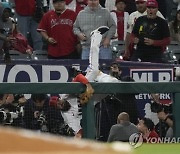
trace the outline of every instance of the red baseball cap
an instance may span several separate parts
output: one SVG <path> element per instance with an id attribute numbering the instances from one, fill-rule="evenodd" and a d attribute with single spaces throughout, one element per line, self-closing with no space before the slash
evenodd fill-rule
<path id="1" fill-rule="evenodd" d="M 158 8 L 158 2 L 155 0 L 148 0 L 146 4 L 147 7 L 151 7 Z"/>

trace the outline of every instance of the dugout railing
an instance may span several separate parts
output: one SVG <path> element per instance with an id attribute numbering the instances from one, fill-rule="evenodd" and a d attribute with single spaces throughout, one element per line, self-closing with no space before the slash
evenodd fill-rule
<path id="1" fill-rule="evenodd" d="M 95 89 L 95 93 L 100 94 L 121 93 L 173 93 L 173 113 L 175 121 L 174 130 L 175 137 L 180 137 L 180 82 L 156 82 L 146 83 L 123 82 L 119 83 L 92 83 L 93 88 Z M 72 94 L 76 92 L 76 93 L 80 93 L 84 91 L 84 87 L 82 84 L 78 83 L 73 83 L 70 82 L 66 83 L 0 83 L 0 93 L 14 93 L 18 94 L 25 93 L 23 94 L 42 93 L 67 93 Z M 95 136 L 95 125 L 94 112 L 93 101 L 90 101 L 84 106 L 83 111 L 83 125 L 84 133 L 86 138 L 93 139 Z"/>

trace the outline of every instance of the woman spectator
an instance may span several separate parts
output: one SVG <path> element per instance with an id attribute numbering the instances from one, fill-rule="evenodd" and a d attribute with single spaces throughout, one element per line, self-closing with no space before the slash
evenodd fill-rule
<path id="1" fill-rule="evenodd" d="M 178 41 L 180 44 L 180 9 L 179 9 L 176 14 L 176 16 L 174 20 L 169 23 L 170 34 L 172 42 L 173 41 Z"/>

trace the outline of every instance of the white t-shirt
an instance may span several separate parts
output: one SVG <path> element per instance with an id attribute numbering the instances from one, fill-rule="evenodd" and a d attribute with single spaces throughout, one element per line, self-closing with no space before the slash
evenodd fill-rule
<path id="1" fill-rule="evenodd" d="M 106 0 L 105 4 L 105 8 L 106 8 L 110 11 L 115 10 L 116 9 L 115 5 L 115 1 L 117 0 Z"/>

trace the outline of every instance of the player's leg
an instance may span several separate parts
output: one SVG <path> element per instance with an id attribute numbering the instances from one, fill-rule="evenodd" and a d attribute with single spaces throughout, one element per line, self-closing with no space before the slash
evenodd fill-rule
<path id="1" fill-rule="evenodd" d="M 86 76 L 89 81 L 94 81 L 94 80 L 97 76 L 99 72 L 99 50 L 100 44 L 102 40 L 102 35 L 109 30 L 109 28 L 105 26 L 102 26 L 97 29 L 91 32 L 91 42 L 89 58 L 89 65 L 87 69 L 87 73 Z"/>

